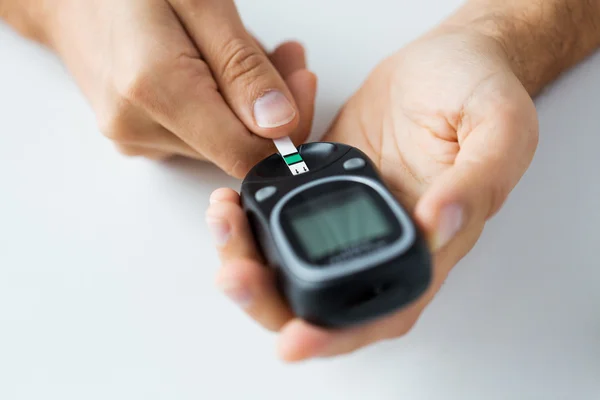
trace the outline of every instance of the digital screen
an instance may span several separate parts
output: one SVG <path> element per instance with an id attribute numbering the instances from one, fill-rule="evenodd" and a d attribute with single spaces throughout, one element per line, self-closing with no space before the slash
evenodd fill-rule
<path id="1" fill-rule="evenodd" d="M 388 235 L 393 232 L 393 227 L 382 212 L 373 198 L 366 192 L 366 188 L 359 186 L 350 188 L 319 196 L 317 198 L 305 201 L 286 212 L 286 216 L 306 255 L 313 261 L 339 253 L 348 248 L 370 242 Z"/>

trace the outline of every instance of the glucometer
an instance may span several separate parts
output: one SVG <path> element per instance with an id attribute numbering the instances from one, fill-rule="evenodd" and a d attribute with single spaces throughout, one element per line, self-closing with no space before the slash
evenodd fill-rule
<path id="1" fill-rule="evenodd" d="M 242 183 L 241 199 L 256 241 L 266 261 L 276 274 L 278 287 L 294 313 L 299 317 L 316 325 L 328 327 L 343 327 L 363 323 L 401 309 L 419 298 L 429 286 L 431 279 L 431 258 L 423 236 L 407 212 L 386 187 L 370 159 L 360 150 L 344 144 L 323 142 L 305 144 L 296 149 L 291 142 L 283 140 L 277 144 L 280 152 L 264 159 L 249 172 Z"/>

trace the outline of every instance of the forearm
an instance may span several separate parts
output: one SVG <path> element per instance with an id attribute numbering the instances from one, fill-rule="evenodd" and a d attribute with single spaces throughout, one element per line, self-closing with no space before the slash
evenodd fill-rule
<path id="1" fill-rule="evenodd" d="M 22 35 L 34 40 L 47 44 L 47 33 L 45 27 L 48 16 L 48 5 L 46 0 L 0 0 L 0 19 L 4 20 Z"/>
<path id="2" fill-rule="evenodd" d="M 600 46 L 600 0 L 470 0 L 455 14 L 445 22 L 450 26 L 466 26 L 497 39 L 506 52 L 515 73 L 532 96 L 536 94 L 547 84 L 554 80 L 564 71 L 570 68 L 584 59 Z"/>

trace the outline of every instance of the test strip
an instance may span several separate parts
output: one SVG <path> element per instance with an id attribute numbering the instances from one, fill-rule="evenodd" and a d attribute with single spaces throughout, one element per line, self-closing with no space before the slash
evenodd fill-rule
<path id="1" fill-rule="evenodd" d="M 297 175 L 305 173 L 309 171 L 309 169 L 300 155 L 297 149 L 289 137 L 282 138 L 273 140 L 274 143 L 283 159 L 293 175 Z"/>

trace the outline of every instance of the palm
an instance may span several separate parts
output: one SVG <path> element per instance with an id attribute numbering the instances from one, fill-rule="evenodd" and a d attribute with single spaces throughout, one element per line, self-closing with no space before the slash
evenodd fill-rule
<path id="1" fill-rule="evenodd" d="M 376 164 L 390 188 L 404 205 L 413 211 L 419 200 L 436 179 L 452 168 L 457 160 L 462 159 L 474 163 L 487 162 L 486 157 L 501 157 L 506 144 L 512 141 L 516 130 L 532 132 L 529 142 L 535 144 L 537 126 L 533 104 L 527 93 L 502 60 L 496 44 L 487 39 L 460 34 L 447 34 L 422 39 L 382 63 L 342 110 L 325 139 L 351 144 L 365 151 Z M 437 261 L 446 273 L 474 244 L 482 230 L 487 214 L 480 224 L 474 225 L 450 255 Z M 501 204 L 490 205 L 490 215 Z"/>
<path id="2" fill-rule="evenodd" d="M 509 96 L 499 97 L 507 88 L 506 71 L 501 63 L 496 64 L 494 58 L 473 51 L 473 41 L 461 36 L 445 35 L 423 40 L 410 46 L 382 63 L 344 108 L 327 136 L 328 140 L 350 143 L 364 150 L 375 162 L 389 185 L 408 206 L 414 206 L 417 200 L 435 178 L 452 166 L 471 130 L 483 115 L 489 119 L 496 118 L 494 114 L 486 114 L 486 109 L 493 109 L 497 103 L 520 104 L 529 99 L 524 89 L 512 91 Z M 465 115 L 466 109 L 472 110 L 475 102 L 482 115 Z"/>

